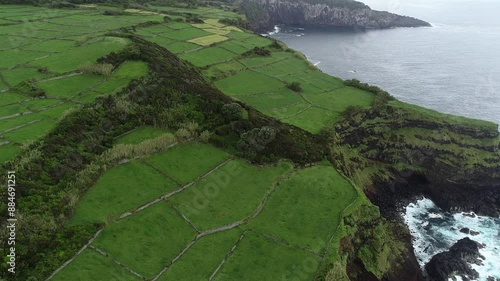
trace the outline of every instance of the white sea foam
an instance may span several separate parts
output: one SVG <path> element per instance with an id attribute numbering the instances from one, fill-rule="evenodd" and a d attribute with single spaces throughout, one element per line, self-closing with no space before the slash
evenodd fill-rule
<path id="1" fill-rule="evenodd" d="M 267 34 L 265 35 L 271 36 L 279 34 L 281 30 L 279 26 L 277 25 L 273 28 L 275 29 L 271 32 L 270 32 Z"/>
<path id="2" fill-rule="evenodd" d="M 488 276 L 492 276 L 496 278 L 500 278 L 500 218 L 495 218 L 463 214 L 462 213 L 454 214 L 447 213 L 440 209 L 430 199 L 423 199 L 408 205 L 403 216 L 411 232 L 416 256 L 420 265 L 423 266 L 436 254 L 446 251 L 455 243 L 464 237 L 468 237 L 484 245 L 484 248 L 480 249 L 480 253 L 486 258 L 482 265 L 471 265 L 478 272 L 480 276 L 479 281 L 487 280 Z M 469 228 L 471 231 L 480 232 L 476 235 L 466 234 L 459 231 L 464 228 Z"/>

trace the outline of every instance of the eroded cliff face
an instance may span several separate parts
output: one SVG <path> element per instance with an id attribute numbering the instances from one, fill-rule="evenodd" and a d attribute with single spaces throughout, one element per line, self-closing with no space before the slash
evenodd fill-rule
<path id="1" fill-rule="evenodd" d="M 285 0 L 251 0 L 242 7 L 246 15 L 254 30 L 259 31 L 265 31 L 270 29 L 277 24 L 294 25 L 309 25 L 329 27 L 342 27 L 366 29 L 380 29 L 396 27 L 413 27 L 430 26 L 430 24 L 424 21 L 410 17 L 397 15 L 392 13 L 372 10 L 367 6 L 363 5 L 360 7 L 346 7 L 323 4 L 313 4 L 300 0 L 295 1 Z M 265 14 L 261 13 L 265 10 Z"/>
<path id="2" fill-rule="evenodd" d="M 337 125 L 336 129 L 341 147 L 337 156 L 339 164 L 348 175 L 362 185 L 372 201 L 381 208 L 384 215 L 390 215 L 384 211 L 397 212 L 397 201 L 416 195 L 424 195 L 431 198 L 440 207 L 451 212 L 472 211 L 483 215 L 500 216 L 500 152 L 499 148 L 500 138 L 496 124 L 458 118 L 393 101 L 380 110 L 360 111 L 347 118 L 345 123 Z"/>

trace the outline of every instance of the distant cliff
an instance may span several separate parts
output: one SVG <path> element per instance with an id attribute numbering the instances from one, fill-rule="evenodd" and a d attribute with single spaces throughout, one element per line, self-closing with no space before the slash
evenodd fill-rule
<path id="1" fill-rule="evenodd" d="M 367 29 L 381 29 L 397 27 L 412 27 L 431 26 L 427 22 L 411 17 L 397 15 L 392 13 L 373 10 L 365 4 L 359 2 L 347 0 L 248 0 L 241 3 L 241 7 L 252 27 L 256 31 L 262 32 L 272 29 L 276 24 L 297 25 L 310 25 L 332 27 L 343 27 Z"/>

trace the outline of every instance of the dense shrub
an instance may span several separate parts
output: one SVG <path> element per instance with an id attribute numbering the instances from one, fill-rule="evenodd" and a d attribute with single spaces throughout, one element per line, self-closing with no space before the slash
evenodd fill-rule
<path id="1" fill-rule="evenodd" d="M 286 87 L 295 92 L 301 92 L 304 90 L 301 87 L 300 83 L 298 82 L 290 82 L 292 83 L 288 83 L 287 82 Z"/>

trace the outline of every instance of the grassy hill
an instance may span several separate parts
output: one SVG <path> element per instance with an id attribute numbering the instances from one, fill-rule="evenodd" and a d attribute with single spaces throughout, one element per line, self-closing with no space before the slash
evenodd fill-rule
<path id="1" fill-rule="evenodd" d="M 440 114 L 396 101 L 383 90 L 354 81 L 345 81 L 326 75 L 306 61 L 304 56 L 280 43 L 245 30 L 242 18 L 228 6 L 212 7 L 165 6 L 131 7 L 85 5 L 70 9 L 54 9 L 26 6 L 2 6 L 0 13 L 1 60 L 0 71 L 0 155 L 3 170 L 16 170 L 19 235 L 16 248 L 18 257 L 16 276 L 1 270 L 1 276 L 10 280 L 114 280 L 294 280 L 299 276 L 305 280 L 355 280 L 380 279 L 397 273 L 412 257 L 405 231 L 399 223 L 382 218 L 379 211 L 362 191 L 377 192 L 377 182 L 390 182 L 396 175 L 403 181 L 416 175 L 433 180 L 441 178 L 428 176 L 425 159 L 416 163 L 417 155 L 406 156 L 410 150 L 433 150 L 433 158 L 450 164 L 453 173 L 465 168 L 493 171 L 498 168 L 498 132 L 495 124 Z M 451 140 L 445 142 L 435 130 L 445 131 Z M 2 199 L 2 220 L 6 219 L 7 204 Z M 477 182 L 488 182 L 486 175 Z M 4 243 L 3 256 L 9 250 Z"/>

